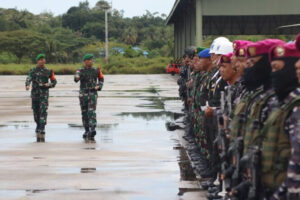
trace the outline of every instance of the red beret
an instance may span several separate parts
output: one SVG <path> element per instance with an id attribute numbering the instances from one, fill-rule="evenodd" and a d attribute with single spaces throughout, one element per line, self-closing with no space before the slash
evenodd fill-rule
<path id="1" fill-rule="evenodd" d="M 255 44 L 253 42 L 244 40 L 237 40 L 233 42 L 234 53 L 236 57 L 246 57 L 246 47 L 251 44 Z"/>
<path id="2" fill-rule="evenodd" d="M 231 63 L 231 58 L 233 54 L 234 53 L 229 53 L 225 55 L 223 55 L 221 56 L 219 64 L 220 65 L 224 63 Z"/>
<path id="3" fill-rule="evenodd" d="M 295 43 L 292 43 L 288 44 L 284 44 L 276 45 L 271 48 L 269 53 L 269 57 L 270 61 L 277 59 L 283 58 L 292 57 L 300 58 L 300 51 L 297 50 Z"/>
<path id="4" fill-rule="evenodd" d="M 248 58 L 259 56 L 266 54 L 268 54 L 271 48 L 276 45 L 285 44 L 282 40 L 276 39 L 267 39 L 265 40 L 259 41 L 253 44 L 248 45 L 246 49 L 246 53 Z"/>
<path id="5" fill-rule="evenodd" d="M 296 46 L 299 52 L 300 50 L 300 34 L 298 34 L 296 38 Z"/>

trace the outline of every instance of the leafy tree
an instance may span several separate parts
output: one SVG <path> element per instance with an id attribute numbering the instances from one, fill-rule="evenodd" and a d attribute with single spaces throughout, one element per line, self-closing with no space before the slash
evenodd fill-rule
<path id="1" fill-rule="evenodd" d="M 137 30 L 133 27 L 128 27 L 130 28 L 125 29 L 124 33 L 122 34 L 122 38 L 125 43 L 129 45 L 136 45 L 137 40 L 138 36 Z"/>
<path id="2" fill-rule="evenodd" d="M 27 56 L 33 59 L 38 53 L 46 51 L 45 50 L 45 46 L 46 38 L 41 34 L 34 32 L 26 30 L 18 30 L 16 31 L 0 32 L 0 49 L 4 50 L 13 54 L 17 56 L 18 60 L 18 63 L 21 63 L 22 57 Z"/>

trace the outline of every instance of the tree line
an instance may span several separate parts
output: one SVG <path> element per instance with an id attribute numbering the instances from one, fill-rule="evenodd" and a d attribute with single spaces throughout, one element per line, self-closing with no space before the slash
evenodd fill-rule
<path id="1" fill-rule="evenodd" d="M 88 1 L 80 2 L 78 6 L 71 7 L 65 14 L 57 16 L 47 12 L 35 15 L 25 10 L 7 9 L 0 8 L 0 63 L 5 63 L 14 62 L 18 63 L 25 62 L 33 62 L 37 53 L 44 52 L 47 56 L 48 63 L 73 63 L 80 62 L 82 55 L 88 51 L 94 53 L 96 57 L 100 55 L 101 48 L 104 48 L 105 34 L 105 12 L 104 8 L 110 5 L 105 0 L 101 0 L 93 7 L 90 6 Z M 172 56 L 173 46 L 173 26 L 165 26 L 166 15 L 146 11 L 145 15 L 129 18 L 124 17 L 122 9 L 121 11 L 114 9 L 109 14 L 109 39 L 111 43 L 110 47 L 121 47 L 125 49 L 125 56 L 141 56 L 141 54 L 132 54 L 132 47 L 137 46 L 149 52 L 150 57 L 162 56 L 167 57 Z"/>

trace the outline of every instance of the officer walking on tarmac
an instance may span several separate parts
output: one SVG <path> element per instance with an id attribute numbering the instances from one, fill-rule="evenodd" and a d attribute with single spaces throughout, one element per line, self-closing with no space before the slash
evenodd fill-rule
<path id="1" fill-rule="evenodd" d="M 94 61 L 93 54 L 86 54 L 83 59 L 84 63 L 84 67 L 77 70 L 74 79 L 76 83 L 80 81 L 80 86 L 79 97 L 81 109 L 83 126 L 84 126 L 85 130 L 83 137 L 85 140 L 89 140 L 93 141 L 96 134 L 96 129 L 97 123 L 96 112 L 98 93 L 98 91 L 101 91 L 103 86 L 104 81 L 104 77 L 102 73 L 100 68 L 94 68 L 93 65 Z"/>
<path id="2" fill-rule="evenodd" d="M 49 92 L 49 88 L 54 88 L 57 82 L 54 74 L 53 70 L 50 70 L 45 67 L 46 60 L 44 54 L 40 54 L 36 57 L 37 65 L 35 68 L 31 69 L 25 83 L 26 88 L 27 92 L 30 88 L 31 81 L 32 83 L 32 87 L 31 94 L 32 102 L 32 106 L 34 117 L 36 124 L 36 131 L 37 142 L 45 142 L 45 126 L 47 122 L 47 114 L 48 104 Z"/>

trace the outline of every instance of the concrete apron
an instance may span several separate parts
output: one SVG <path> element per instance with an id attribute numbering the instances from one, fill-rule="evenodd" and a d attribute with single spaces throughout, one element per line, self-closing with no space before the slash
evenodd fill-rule
<path id="1" fill-rule="evenodd" d="M 50 95 L 48 124 L 46 128 L 46 144 L 35 143 L 34 124 L 31 108 L 30 94 L 24 90 L 25 76 L 0 76 L 0 96 L 0 199 L 41 199 L 45 200 L 62 199 L 66 200 L 71 199 L 131 199 L 135 200 L 156 199 L 205 199 L 205 194 L 199 190 L 199 186 L 184 150 L 180 144 L 178 135 L 182 135 L 182 129 L 171 132 L 167 131 L 165 125 L 166 121 L 173 121 L 182 116 L 181 112 L 182 104 L 178 97 L 178 89 L 175 78 L 168 75 L 117 75 L 113 76 L 105 76 L 105 86 L 103 91 L 99 93 L 97 115 L 98 121 L 96 143 L 87 143 L 82 140 L 83 129 L 81 125 L 81 119 L 78 95 L 78 86 L 73 81 L 73 76 L 57 76 L 58 86 L 50 91 Z"/>

